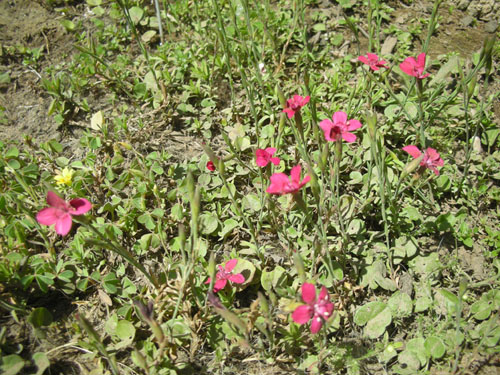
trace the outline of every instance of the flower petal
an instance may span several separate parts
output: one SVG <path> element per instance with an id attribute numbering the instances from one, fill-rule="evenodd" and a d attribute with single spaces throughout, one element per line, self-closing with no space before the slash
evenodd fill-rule
<path id="1" fill-rule="evenodd" d="M 422 153 L 421 152 L 416 146 L 412 145 L 409 145 L 402 148 L 403 150 L 404 151 L 410 154 L 413 158 L 417 158 L 421 156 Z"/>
<path id="2" fill-rule="evenodd" d="M 294 116 L 295 112 L 293 109 L 289 108 L 286 108 L 281 112 L 285 112 L 288 116 L 289 120 L 290 119 Z"/>
<path id="3" fill-rule="evenodd" d="M 207 280 L 207 282 L 206 280 L 204 284 L 210 284 L 211 283 L 211 279 L 210 276 Z"/>
<path id="4" fill-rule="evenodd" d="M 347 115 L 345 112 L 341 111 L 338 111 L 334 113 L 332 117 L 333 121 L 333 123 L 343 123 L 345 124 L 347 120 Z"/>
<path id="5" fill-rule="evenodd" d="M 275 165 L 279 165 L 280 163 L 280 158 L 276 157 L 274 157 L 270 159 L 273 164 Z"/>
<path id="6" fill-rule="evenodd" d="M 47 194 L 46 200 L 48 205 L 53 207 L 64 208 L 67 206 L 67 203 L 55 193 L 51 191 L 48 191 Z"/>
<path id="7" fill-rule="evenodd" d="M 298 165 L 294 167 L 293 167 L 290 172 L 291 181 L 297 184 L 301 183 L 300 182 L 301 167 L 302 166 Z"/>
<path id="8" fill-rule="evenodd" d="M 302 305 L 298 307 L 297 307 L 292 314 L 292 318 L 295 323 L 300 324 L 304 324 L 308 322 L 311 318 L 313 314 L 313 309 L 311 306 L 307 305 Z"/>
<path id="9" fill-rule="evenodd" d="M 234 258 L 234 259 L 229 260 L 225 263 L 225 267 L 224 268 L 226 272 L 231 272 L 234 268 L 238 262 L 238 259 Z"/>
<path id="10" fill-rule="evenodd" d="M 227 280 L 225 279 L 220 279 L 215 282 L 213 291 L 216 293 L 221 290 L 226 286 L 227 282 Z"/>
<path id="11" fill-rule="evenodd" d="M 266 192 L 270 194 L 284 194 L 284 187 L 288 185 L 289 181 L 289 179 L 287 175 L 283 173 L 274 173 L 270 178 L 271 183 L 269 187 L 267 188 Z"/>
<path id="12" fill-rule="evenodd" d="M 358 60 L 361 62 L 367 65 L 370 65 L 370 63 L 368 59 L 364 56 L 360 56 L 359 55 Z"/>
<path id="13" fill-rule="evenodd" d="M 272 147 L 269 147 L 264 150 L 269 156 L 271 156 L 275 153 L 277 149 Z"/>
<path id="14" fill-rule="evenodd" d="M 422 72 L 425 67 L 426 58 L 426 54 L 425 53 L 421 53 L 417 56 L 417 60 L 416 62 L 418 67 L 422 69 Z"/>
<path id="15" fill-rule="evenodd" d="M 321 328 L 323 324 L 323 320 L 318 316 L 315 315 L 312 320 L 310 329 L 311 331 L 311 333 L 316 334 Z"/>
<path id="16" fill-rule="evenodd" d="M 47 207 L 49 208 L 45 208 L 38 212 L 36 219 L 40 224 L 45 225 L 50 225 L 55 224 L 61 214 L 61 210 L 55 207 Z"/>
<path id="17" fill-rule="evenodd" d="M 229 280 L 234 283 L 240 284 L 245 282 L 245 280 L 244 276 L 240 273 L 236 274 L 233 274 L 229 276 Z"/>
<path id="18" fill-rule="evenodd" d="M 348 132 L 343 132 L 342 135 L 342 137 L 346 142 L 351 143 L 355 141 L 357 137 L 353 134 Z"/>
<path id="19" fill-rule="evenodd" d="M 80 215 L 84 214 L 89 211 L 92 207 L 91 203 L 86 199 L 84 198 L 75 198 L 77 199 L 72 199 L 69 203 L 75 210 L 70 214 L 75 215 Z"/>
<path id="20" fill-rule="evenodd" d="M 319 294 L 318 299 L 319 300 L 327 300 L 329 299 L 329 295 L 327 290 L 325 286 L 322 286 L 322 287 Z"/>
<path id="21" fill-rule="evenodd" d="M 66 212 L 63 216 L 59 217 L 55 224 L 55 229 L 56 233 L 61 235 L 64 236 L 68 234 L 72 226 L 72 219 L 70 214 Z"/>
<path id="22" fill-rule="evenodd" d="M 347 129 L 348 131 L 352 131 L 357 129 L 361 127 L 362 127 L 362 125 L 360 121 L 353 119 L 352 119 L 348 121 L 347 125 Z"/>
<path id="23" fill-rule="evenodd" d="M 314 284 L 308 283 L 304 283 L 301 288 L 303 301 L 309 304 L 312 304 L 316 299 L 316 292 Z"/>

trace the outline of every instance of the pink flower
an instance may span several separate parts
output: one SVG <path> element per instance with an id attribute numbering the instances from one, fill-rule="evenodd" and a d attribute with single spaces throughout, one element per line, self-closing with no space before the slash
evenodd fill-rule
<path id="1" fill-rule="evenodd" d="M 271 182 L 270 186 L 266 190 L 267 193 L 281 195 L 289 193 L 296 193 L 310 180 L 310 176 L 305 176 L 303 180 L 300 182 L 301 167 L 302 166 L 298 165 L 293 167 L 290 173 L 291 181 L 285 173 L 274 173 L 270 178 Z"/>
<path id="2" fill-rule="evenodd" d="M 216 280 L 214 284 L 214 290 L 213 288 L 214 294 L 221 290 L 226 286 L 228 280 L 234 283 L 240 284 L 245 282 L 244 276 L 240 273 L 236 274 L 232 274 L 231 272 L 237 264 L 238 259 L 231 259 L 225 263 L 225 267 L 218 265 L 219 270 L 216 275 Z M 210 277 L 204 284 L 211 284 L 211 279 Z"/>
<path id="3" fill-rule="evenodd" d="M 341 138 L 350 143 L 356 141 L 356 136 L 348 131 L 356 130 L 362 126 L 362 125 L 359 121 L 354 119 L 350 120 L 347 120 L 347 113 L 340 111 L 333 113 L 332 118 L 333 122 L 328 119 L 321 121 L 319 125 L 324 132 L 325 139 L 328 141 L 337 141 Z"/>
<path id="4" fill-rule="evenodd" d="M 68 202 L 65 201 L 53 192 L 49 191 L 47 194 L 46 201 L 50 207 L 42 209 L 37 215 L 36 218 L 39 223 L 43 225 L 50 225 L 55 224 L 55 229 L 56 233 L 64 236 L 68 234 L 72 225 L 72 220 L 71 216 L 84 214 L 92 208 L 91 204 L 87 199 L 81 198 L 72 199 Z"/>
<path id="5" fill-rule="evenodd" d="M 360 56 L 359 55 L 358 60 L 367 65 L 369 65 L 370 68 L 375 71 L 379 70 L 381 68 L 389 68 L 384 64 L 387 64 L 387 62 L 383 60 L 380 59 L 378 55 L 372 53 L 368 53 L 364 56 Z"/>
<path id="6" fill-rule="evenodd" d="M 323 285 L 317 299 L 316 297 L 316 290 L 314 285 L 310 283 L 304 283 L 301 288 L 302 294 L 302 299 L 306 304 L 296 308 L 292 314 L 293 321 L 301 325 L 306 323 L 312 319 L 310 330 L 314 334 L 320 330 L 324 322 L 326 322 L 330 317 L 334 308 L 334 304 L 330 301 L 327 289 Z"/>
<path id="7" fill-rule="evenodd" d="M 269 147 L 265 149 L 257 149 L 256 152 L 256 162 L 258 166 L 263 167 L 267 166 L 268 163 L 271 162 L 275 165 L 279 165 L 280 161 L 281 160 L 277 157 L 272 157 L 272 155 L 276 152 L 276 148 L 273 148 Z"/>
<path id="8" fill-rule="evenodd" d="M 212 161 L 208 161 L 206 164 L 206 168 L 210 171 L 215 171 L 216 168 L 215 167 L 214 163 Z"/>
<path id="9" fill-rule="evenodd" d="M 430 169 L 437 175 L 439 175 L 439 172 L 436 167 L 440 167 L 444 165 L 444 161 L 440 158 L 440 154 L 434 149 L 429 147 L 425 151 L 422 161 L 420 163 L 421 166 Z M 405 151 L 411 155 L 415 159 L 421 157 L 422 153 L 417 147 L 413 145 L 409 145 L 402 148 Z"/>
<path id="10" fill-rule="evenodd" d="M 418 79 L 422 79 L 427 77 L 431 74 L 422 74 L 425 68 L 426 54 L 422 53 L 417 56 L 417 60 L 413 57 L 409 57 L 404 60 L 399 66 L 401 70 L 405 73 Z"/>
<path id="11" fill-rule="evenodd" d="M 294 116 L 296 112 L 299 112 L 301 108 L 307 104 L 310 100 L 310 96 L 302 97 L 298 95 L 294 95 L 292 99 L 288 99 L 287 102 L 287 108 L 283 109 L 283 112 L 287 113 L 289 119 L 290 119 Z"/>

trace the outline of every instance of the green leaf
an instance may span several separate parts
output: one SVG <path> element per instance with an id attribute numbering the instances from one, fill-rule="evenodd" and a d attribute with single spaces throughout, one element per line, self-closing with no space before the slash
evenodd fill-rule
<path id="1" fill-rule="evenodd" d="M 260 136 L 263 138 L 271 138 L 274 136 L 275 132 L 275 127 L 272 125 L 266 125 L 261 129 Z"/>
<path id="2" fill-rule="evenodd" d="M 129 343 L 132 342 L 133 339 L 135 335 L 135 328 L 131 322 L 127 320 L 119 320 L 116 326 L 115 333 L 118 338 Z"/>
<path id="3" fill-rule="evenodd" d="M 63 19 L 64 20 L 60 20 L 60 24 L 68 31 L 74 31 L 76 27 L 76 25 L 71 20 Z"/>
<path id="4" fill-rule="evenodd" d="M 366 336 L 372 339 L 379 337 L 384 333 L 386 328 L 392 321 L 392 316 L 390 310 L 386 304 L 378 301 L 374 301 L 366 304 L 359 308 L 355 314 L 354 319 L 355 323 L 361 326 L 365 325 L 364 332 Z"/>
<path id="5" fill-rule="evenodd" d="M 231 218 L 224 221 L 222 229 L 219 234 L 220 237 L 223 238 L 227 235 L 231 233 L 233 230 L 235 228 L 240 226 L 239 222 L 234 219 Z"/>
<path id="6" fill-rule="evenodd" d="M 2 72 L 4 73 L 0 73 L 0 84 L 7 84 L 11 82 L 11 81 L 10 77 L 9 72 Z"/>
<path id="7" fill-rule="evenodd" d="M 242 202 L 243 208 L 246 209 L 250 210 L 254 212 L 260 211 L 262 207 L 261 204 L 260 200 L 258 196 L 254 194 L 248 194 L 243 197 Z"/>
<path id="8" fill-rule="evenodd" d="M 409 316 L 412 312 L 413 305 L 412 300 L 408 294 L 397 291 L 391 297 L 388 301 L 388 305 L 394 317 L 403 318 Z"/>
<path id="9" fill-rule="evenodd" d="M 137 218 L 137 221 L 145 226 L 147 229 L 151 231 L 155 229 L 155 223 L 151 215 L 147 212 Z"/>
<path id="10" fill-rule="evenodd" d="M 2 356 L 0 360 L 1 362 L 0 368 L 3 375 L 14 375 L 20 372 L 24 366 L 24 360 L 19 356 L 15 354 L 11 354 L 13 355 Z"/>
<path id="11" fill-rule="evenodd" d="M 118 290 L 118 286 L 120 285 L 120 281 L 116 277 L 115 273 L 111 272 L 104 277 L 102 279 L 102 284 L 105 291 L 111 294 L 116 294 Z"/>
<path id="12" fill-rule="evenodd" d="M 45 293 L 47 293 L 50 286 L 54 284 L 53 275 L 48 276 L 46 275 L 35 275 L 35 278 L 41 290 Z"/>
<path id="13" fill-rule="evenodd" d="M 276 266 L 272 272 L 262 271 L 261 279 L 261 283 L 264 289 L 267 291 L 271 290 L 271 288 L 275 288 L 283 284 L 286 279 L 286 272 L 284 268 L 280 266 Z"/>
<path id="14" fill-rule="evenodd" d="M 129 9 L 130 19 L 131 17 L 132 22 L 136 25 L 141 21 L 144 15 L 144 11 L 142 8 L 135 6 Z"/>
<path id="15" fill-rule="evenodd" d="M 492 311 L 492 305 L 486 299 L 482 298 L 480 300 L 476 302 L 471 306 L 470 311 L 473 316 L 476 320 L 483 320 L 487 319 L 490 315 Z"/>
<path id="16" fill-rule="evenodd" d="M 428 357 L 432 356 L 432 358 L 437 359 L 441 358 L 445 353 L 446 349 L 446 348 L 442 340 L 438 337 L 434 336 L 431 336 L 426 339 L 424 344 L 426 352 Z"/>
<path id="17" fill-rule="evenodd" d="M 87 4 L 90 6 L 98 6 L 102 4 L 102 0 L 86 0 Z"/>
<path id="18" fill-rule="evenodd" d="M 406 344 L 406 350 L 413 352 L 419 360 L 420 361 L 420 365 L 423 366 L 428 362 L 429 357 L 426 352 L 424 344 L 424 339 L 422 338 L 415 338 L 411 340 Z"/>
<path id="19" fill-rule="evenodd" d="M 38 352 L 33 354 L 32 358 L 35 363 L 37 367 L 37 371 L 35 375 L 43 375 L 44 371 L 50 366 L 50 362 L 46 354 L 42 352 Z"/>
<path id="20" fill-rule="evenodd" d="M 40 307 L 33 310 L 28 317 L 28 322 L 35 328 L 37 328 L 50 325 L 53 321 L 53 319 L 52 315 L 49 310 L 44 307 Z"/>
<path id="21" fill-rule="evenodd" d="M 209 235 L 215 232 L 217 229 L 219 225 L 218 219 L 217 215 L 216 215 L 212 213 L 203 213 L 199 218 L 199 224 L 201 233 L 205 235 Z"/>

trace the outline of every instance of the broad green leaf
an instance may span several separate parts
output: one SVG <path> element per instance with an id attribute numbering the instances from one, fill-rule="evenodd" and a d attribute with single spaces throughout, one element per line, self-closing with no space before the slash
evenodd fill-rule
<path id="1" fill-rule="evenodd" d="M 60 24 L 68 31 L 74 31 L 76 27 L 75 23 L 70 20 L 65 19 L 61 19 L 63 20 L 60 20 Z"/>
<path id="2" fill-rule="evenodd" d="M 49 310 L 44 307 L 40 307 L 35 309 L 29 314 L 28 321 L 33 327 L 37 328 L 50 325 L 53 321 L 53 319 L 52 315 Z"/>
<path id="3" fill-rule="evenodd" d="M 437 359 L 441 358 L 445 353 L 446 349 L 446 348 L 443 342 L 439 337 L 435 336 L 431 336 L 426 339 L 424 344 L 426 352 L 428 357 L 432 356 L 432 358 Z"/>
<path id="4" fill-rule="evenodd" d="M 424 339 L 422 338 L 414 338 L 407 342 L 406 346 L 406 350 L 408 350 L 414 353 L 419 360 L 421 366 L 424 366 L 427 362 L 429 358 L 425 349 L 424 343 Z"/>
<path id="5" fill-rule="evenodd" d="M 43 375 L 44 371 L 50 366 L 50 362 L 46 354 L 42 352 L 36 352 L 38 353 L 34 353 L 32 357 L 34 362 L 37 367 L 37 371 L 35 375 Z"/>
<path id="6" fill-rule="evenodd" d="M 127 320 L 120 320 L 117 324 L 115 329 L 115 333 L 118 338 L 125 341 L 130 342 L 132 341 L 135 335 L 135 328 L 131 322 Z"/>
<path id="7" fill-rule="evenodd" d="M 398 354 L 398 361 L 401 365 L 405 365 L 407 369 L 415 371 L 419 369 L 421 365 L 420 361 L 417 355 L 413 352 L 409 350 L 405 350 Z"/>
<path id="8" fill-rule="evenodd" d="M 487 319 L 490 315 L 492 311 L 492 305 L 489 301 L 484 298 L 481 298 L 480 300 L 476 302 L 471 306 L 470 311 L 474 318 L 478 320 L 483 320 Z"/>
<path id="9" fill-rule="evenodd" d="M 239 222 L 234 219 L 231 218 L 224 221 L 222 229 L 219 234 L 220 237 L 223 238 L 232 232 L 234 228 L 240 227 L 240 226 Z"/>
<path id="10" fill-rule="evenodd" d="M 144 11 L 142 8 L 135 6 L 133 8 L 132 6 L 129 10 L 130 17 L 133 23 L 137 25 L 142 19 L 144 15 Z"/>
<path id="11" fill-rule="evenodd" d="M 147 43 L 156 35 L 156 31 L 154 30 L 148 30 L 141 36 L 141 40 L 145 43 Z"/>
<path id="12" fill-rule="evenodd" d="M 205 235 L 209 235 L 215 232 L 217 229 L 219 225 L 218 219 L 216 215 L 212 213 L 204 213 L 199 217 L 199 221 L 200 229 L 201 233 Z"/>
<path id="13" fill-rule="evenodd" d="M 361 326 L 365 325 L 364 332 L 366 336 L 372 339 L 379 337 L 384 333 L 386 328 L 391 323 L 392 319 L 390 310 L 385 303 L 374 301 L 370 302 L 358 309 L 354 317 L 354 322 Z"/>
<path id="14" fill-rule="evenodd" d="M 11 354 L 13 355 L 8 355 L 0 357 L 0 364 L 1 362 L 0 368 L 3 375 L 15 375 L 19 373 L 19 371 L 21 371 L 24 366 L 24 360 L 19 356 L 15 354 Z"/>
<path id="15" fill-rule="evenodd" d="M 403 318 L 409 316 L 412 312 L 413 305 L 412 300 L 407 294 L 397 291 L 391 297 L 388 301 L 388 305 L 394 317 Z"/>
<path id="16" fill-rule="evenodd" d="M 242 202 L 243 207 L 254 212 L 260 211 L 262 207 L 261 204 L 260 199 L 257 195 L 253 194 L 248 194 L 243 197 Z"/>

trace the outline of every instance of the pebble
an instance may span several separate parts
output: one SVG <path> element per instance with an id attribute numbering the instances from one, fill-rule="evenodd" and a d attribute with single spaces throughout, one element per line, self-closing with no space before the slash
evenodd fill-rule
<path id="1" fill-rule="evenodd" d="M 493 20 L 489 22 L 485 25 L 485 31 L 489 33 L 495 33 L 498 27 L 498 22 L 497 20 Z"/>

